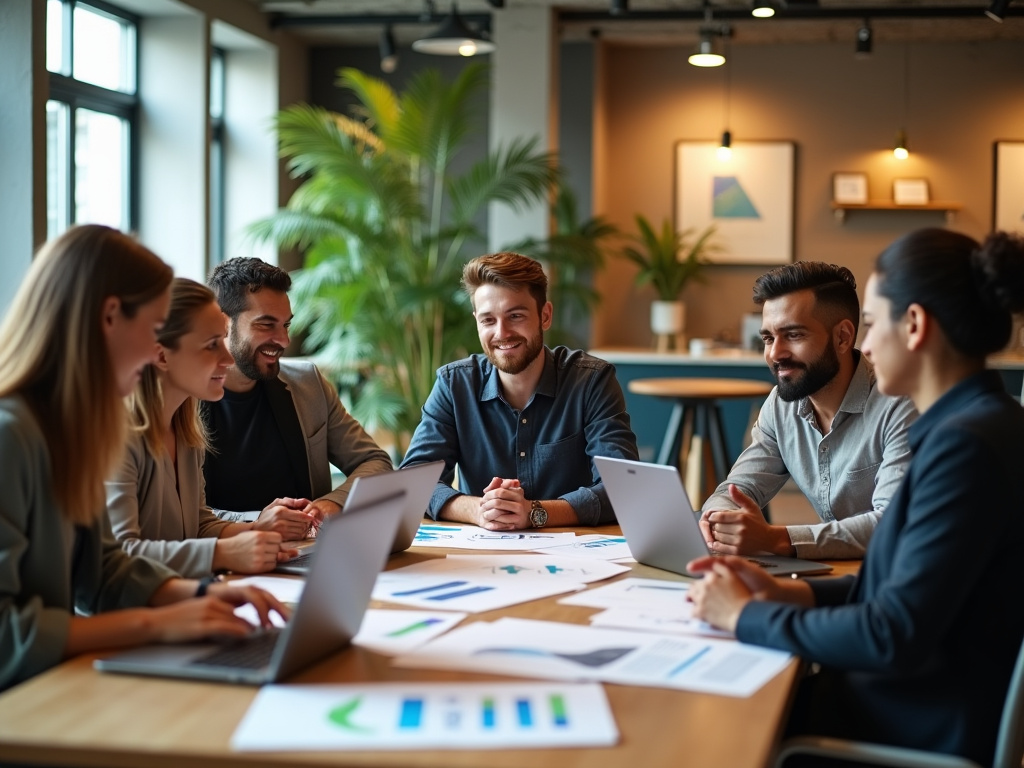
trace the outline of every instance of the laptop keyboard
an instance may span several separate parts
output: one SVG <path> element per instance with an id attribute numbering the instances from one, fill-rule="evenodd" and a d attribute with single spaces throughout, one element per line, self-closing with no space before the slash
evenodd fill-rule
<path id="1" fill-rule="evenodd" d="M 229 644 L 191 662 L 191 665 L 225 667 L 248 669 L 260 669 L 269 665 L 275 647 L 279 638 L 279 631 L 264 631 L 247 638 Z"/>
<path id="2" fill-rule="evenodd" d="M 305 567 L 310 567 L 315 553 L 311 550 L 310 552 L 299 555 L 281 564 L 283 565 Z"/>

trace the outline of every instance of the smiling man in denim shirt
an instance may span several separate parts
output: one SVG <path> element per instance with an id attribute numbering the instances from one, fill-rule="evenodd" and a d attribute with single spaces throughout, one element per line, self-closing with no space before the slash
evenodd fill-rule
<path id="1" fill-rule="evenodd" d="M 622 393 L 611 364 L 567 347 L 546 348 L 542 336 L 552 323 L 552 305 L 547 300 L 547 279 L 539 262 L 518 254 L 507 252 L 475 258 L 464 267 L 463 284 L 472 302 L 483 353 L 441 367 L 402 467 L 444 459 L 445 469 L 429 504 L 432 518 L 471 523 L 493 531 L 551 526 L 612 524 L 616 519 L 591 457 L 598 455 L 636 460 L 637 449 Z M 459 472 L 459 491 L 452 487 L 456 465 Z"/>

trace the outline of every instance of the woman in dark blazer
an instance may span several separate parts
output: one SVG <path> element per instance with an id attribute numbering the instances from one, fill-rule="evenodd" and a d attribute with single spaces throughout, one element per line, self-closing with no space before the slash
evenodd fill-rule
<path id="1" fill-rule="evenodd" d="M 1005 392 L 999 373 L 985 370 L 986 356 L 1005 347 L 1011 337 L 1012 314 L 1024 308 L 1024 240 L 996 232 L 981 245 L 965 235 L 932 228 L 915 232 L 895 242 L 879 256 L 866 290 L 863 314 L 867 333 L 861 349 L 873 364 L 882 393 L 910 396 L 921 415 L 909 432 L 913 461 L 874 534 L 858 576 L 806 581 L 776 580 L 739 558 L 701 558 L 689 567 L 706 575 L 691 591 L 696 616 L 735 632 L 741 641 L 787 650 L 823 667 L 805 682 L 789 725 L 790 733 L 814 733 L 956 754 L 987 765 L 992 761 L 1002 706 L 1024 633 L 1022 545 L 1024 520 L 1016 484 L 1024 468 L 1024 409 Z"/>
<path id="2" fill-rule="evenodd" d="M 75 227 L 40 250 L 0 326 L 0 541 L 0 691 L 81 653 L 151 642 L 173 642 L 217 635 L 245 635 L 253 627 L 233 613 L 235 606 L 252 601 L 264 625 L 270 626 L 269 609 L 287 612 L 273 597 L 257 589 L 182 579 L 161 563 L 125 554 L 112 536 L 105 511 L 103 480 L 120 462 L 127 432 L 127 415 L 122 400 L 136 385 L 142 368 L 156 357 L 156 334 L 167 314 L 171 269 L 143 246 L 118 231 L 98 225 Z"/>

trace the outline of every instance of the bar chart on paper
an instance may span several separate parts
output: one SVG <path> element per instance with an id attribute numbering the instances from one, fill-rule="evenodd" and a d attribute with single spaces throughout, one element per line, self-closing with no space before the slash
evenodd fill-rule
<path id="1" fill-rule="evenodd" d="M 234 750 L 277 750 L 463 748 L 532 748 L 562 746 L 610 746 L 618 741 L 618 733 L 602 687 L 598 684 L 494 683 L 392 685 L 388 684 L 353 686 L 268 686 L 261 690 L 231 740 Z"/>

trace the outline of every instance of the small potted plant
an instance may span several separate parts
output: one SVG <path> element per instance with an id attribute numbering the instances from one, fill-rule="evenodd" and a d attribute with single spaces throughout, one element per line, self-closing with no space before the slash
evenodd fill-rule
<path id="1" fill-rule="evenodd" d="M 712 252 L 717 248 L 712 241 L 715 226 L 709 226 L 696 237 L 693 228 L 678 233 L 669 219 L 663 221 L 660 233 L 656 233 L 650 223 L 640 214 L 635 216 L 639 234 L 630 238 L 639 247 L 628 246 L 623 249 L 623 255 L 638 266 L 636 285 L 652 284 L 659 298 L 651 304 L 651 328 L 658 340 L 659 351 L 667 349 L 671 340 L 675 340 L 677 348 L 681 348 L 686 325 L 685 305 L 679 297 L 689 280 L 702 280 L 702 270 L 706 263 L 705 254 Z"/>

